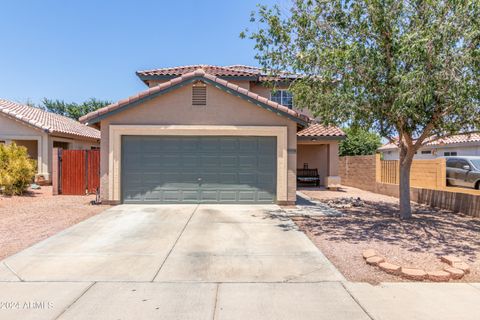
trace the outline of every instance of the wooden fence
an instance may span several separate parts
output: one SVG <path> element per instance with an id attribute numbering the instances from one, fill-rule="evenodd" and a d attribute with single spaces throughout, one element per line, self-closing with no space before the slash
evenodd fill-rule
<path id="1" fill-rule="evenodd" d="M 410 176 L 410 182 L 412 187 L 423 188 L 438 190 L 444 190 L 446 187 L 446 163 L 444 158 L 435 158 L 437 159 L 421 160 L 413 160 Z M 390 184 L 399 184 L 399 160 L 380 160 L 380 158 L 377 154 L 376 160 L 377 164 L 376 166 L 378 182 Z"/>
<path id="2" fill-rule="evenodd" d="M 95 193 L 98 189 L 100 184 L 100 150 L 65 150 L 54 148 L 53 152 L 52 171 L 52 176 L 53 194 L 76 195 L 83 195 L 91 193 Z"/>

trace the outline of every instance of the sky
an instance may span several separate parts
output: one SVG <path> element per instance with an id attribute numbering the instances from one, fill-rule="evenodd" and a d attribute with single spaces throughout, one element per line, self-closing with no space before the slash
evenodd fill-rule
<path id="1" fill-rule="evenodd" d="M 0 97 L 19 102 L 40 103 L 43 98 L 60 99 L 70 102 L 81 102 L 92 97 L 104 100 L 117 101 L 147 88 L 135 75 L 134 71 L 192 64 L 207 64 L 222 65 L 237 64 L 256 65 L 252 40 L 239 39 L 239 33 L 247 27 L 255 27 L 249 22 L 251 10 L 255 10 L 257 4 L 272 4 L 276 0 L 229 0 L 219 1 L 207 0 L 199 1 L 187 0 L 165 1 L 141 0 L 120 1 L 106 0 L 18 0 L 12 1 L 0 0 Z"/>

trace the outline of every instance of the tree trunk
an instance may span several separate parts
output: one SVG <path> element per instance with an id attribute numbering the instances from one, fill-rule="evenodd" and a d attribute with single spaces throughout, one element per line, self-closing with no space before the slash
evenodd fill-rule
<path id="1" fill-rule="evenodd" d="M 414 152 L 406 150 L 406 147 L 402 147 L 400 151 L 399 172 L 399 192 L 400 206 L 400 210 L 399 214 L 401 219 L 407 219 L 411 218 L 412 214 L 410 200 L 410 173 L 412 162 L 413 162 Z"/>

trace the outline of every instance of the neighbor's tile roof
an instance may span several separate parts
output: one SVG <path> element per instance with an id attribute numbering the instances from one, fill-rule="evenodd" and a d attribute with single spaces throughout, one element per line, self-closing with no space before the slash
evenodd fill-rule
<path id="1" fill-rule="evenodd" d="M 27 124 L 50 133 L 57 133 L 73 135 L 88 138 L 100 139 L 100 131 L 87 126 L 67 117 L 42 110 L 41 109 L 25 105 L 2 99 L 0 99 L 0 112 L 8 116 L 16 119 Z"/>
<path id="2" fill-rule="evenodd" d="M 80 118 L 81 122 L 86 123 L 96 118 L 146 97 L 165 90 L 175 85 L 196 77 L 202 77 L 213 82 L 225 87 L 266 105 L 283 113 L 287 114 L 304 122 L 309 122 L 310 118 L 306 115 L 300 112 L 291 109 L 241 87 L 204 71 L 203 69 L 199 68 L 199 69 L 192 71 L 148 89 L 128 98 L 119 101 L 115 103 L 90 113 Z"/>
<path id="3" fill-rule="evenodd" d="M 345 136 L 345 134 L 340 128 L 332 126 L 324 126 L 320 124 L 313 124 L 298 132 L 296 136 L 305 137 L 313 137 L 317 136 L 332 137 L 340 137 Z"/>
<path id="4" fill-rule="evenodd" d="M 435 137 L 432 137 L 428 140 L 432 140 L 431 142 L 427 142 L 424 146 L 437 146 L 454 144 L 465 143 L 480 143 L 480 133 L 467 133 L 461 134 L 453 135 L 436 139 Z M 397 143 L 387 143 L 378 149 L 379 151 L 397 149 L 398 147 Z"/>
<path id="5" fill-rule="evenodd" d="M 182 66 L 139 71 L 135 72 L 141 78 L 151 76 L 180 76 L 187 73 L 192 72 L 198 69 L 202 69 L 207 73 L 219 77 L 254 77 L 259 81 L 267 81 L 287 79 L 293 79 L 299 77 L 299 75 L 283 72 L 275 76 L 270 75 L 258 67 L 242 65 L 219 66 L 209 65 L 191 65 L 187 66 Z"/>

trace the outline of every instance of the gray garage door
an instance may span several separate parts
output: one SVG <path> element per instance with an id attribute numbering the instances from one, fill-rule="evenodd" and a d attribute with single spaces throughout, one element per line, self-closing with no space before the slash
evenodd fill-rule
<path id="1" fill-rule="evenodd" d="M 166 136 L 122 136 L 122 198 L 124 203 L 274 203 L 276 198 L 276 137 L 194 137 Z"/>

